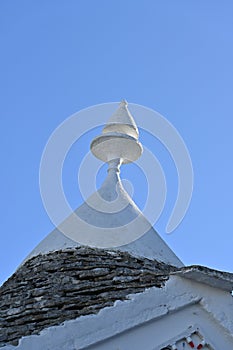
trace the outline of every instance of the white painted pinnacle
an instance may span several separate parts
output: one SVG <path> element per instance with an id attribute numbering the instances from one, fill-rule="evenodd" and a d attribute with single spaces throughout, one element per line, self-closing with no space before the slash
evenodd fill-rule
<path id="1" fill-rule="evenodd" d="M 99 159 L 109 164 L 108 173 L 106 178 L 99 190 L 95 192 L 80 206 L 72 213 L 33 250 L 26 260 L 36 255 L 52 251 L 83 245 L 87 245 L 92 247 L 116 249 L 127 252 L 135 256 L 145 257 L 149 259 L 154 259 L 180 267 L 182 263 L 157 233 L 126 191 L 123 186 L 119 175 L 121 164 L 135 161 L 142 155 L 142 146 L 138 140 L 138 130 L 135 122 L 127 107 L 127 103 L 124 99 L 120 104 L 103 129 L 101 134 L 92 141 L 91 146 L 92 153 Z"/>
<path id="2" fill-rule="evenodd" d="M 136 139 L 138 139 L 139 133 L 138 134 L 138 129 L 133 117 L 128 109 L 128 104 L 126 100 L 122 100 L 118 108 L 108 120 L 106 125 L 103 130 L 103 133 L 114 132 L 122 132 L 135 138 Z"/>
<path id="3" fill-rule="evenodd" d="M 138 139 L 139 134 L 138 129 L 134 120 L 127 107 L 127 103 L 124 99 L 119 105 L 118 109 L 112 115 L 103 129 L 102 134 L 94 139 L 91 144 L 91 150 L 94 155 L 99 159 L 105 162 L 109 162 L 115 159 L 119 159 L 121 163 L 128 163 L 133 162 L 141 156 L 142 152 L 142 146 Z"/>

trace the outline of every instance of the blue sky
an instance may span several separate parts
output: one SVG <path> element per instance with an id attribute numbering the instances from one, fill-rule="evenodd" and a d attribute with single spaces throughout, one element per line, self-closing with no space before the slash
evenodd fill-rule
<path id="1" fill-rule="evenodd" d="M 162 164 L 168 183 L 168 196 L 165 209 L 155 227 L 161 235 L 185 264 L 200 264 L 233 272 L 232 247 L 233 243 L 232 224 L 233 165 L 232 160 L 233 138 L 232 129 L 233 97 L 233 1 L 191 0 L 160 0 L 88 1 L 68 0 L 34 1 L 24 0 L 18 1 L 2 0 L 0 4 L 0 19 L 1 53 L 0 57 L 1 77 L 0 81 L 1 97 L 1 212 L 0 281 L 5 280 L 17 267 L 34 246 L 54 228 L 43 207 L 39 190 L 39 167 L 42 151 L 52 131 L 69 116 L 79 110 L 95 104 L 116 101 L 126 98 L 129 102 L 141 104 L 158 111 L 176 127 L 185 141 L 192 159 L 195 178 L 193 197 L 188 213 L 181 224 L 172 235 L 165 234 L 165 227 L 176 196 L 177 178 L 174 165 L 162 145 L 142 134 L 144 144 L 150 145 Z M 65 188 L 69 199 L 74 207 L 81 202 L 74 173 L 79 165 L 75 163 L 88 149 L 92 134 L 83 139 L 81 145 L 73 148 L 64 169 Z M 143 204 L 144 196 L 129 166 L 128 175 L 135 183 L 135 199 L 140 208 Z M 127 167 L 122 174 L 127 177 Z"/>

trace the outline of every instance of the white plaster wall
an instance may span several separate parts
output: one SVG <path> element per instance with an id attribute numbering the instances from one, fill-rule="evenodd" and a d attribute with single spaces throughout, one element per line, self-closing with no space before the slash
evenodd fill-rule
<path id="1" fill-rule="evenodd" d="M 198 305 L 190 306 L 160 319 L 143 324 L 119 335 L 89 347 L 84 348 L 87 350 L 127 350 L 131 349 L 138 350 L 160 350 L 163 343 L 163 345 L 170 339 L 177 340 L 181 339 L 178 336 L 186 331 L 188 332 L 188 328 L 197 324 L 207 338 L 211 340 L 216 350 L 222 348 L 224 343 L 224 350 L 232 350 L 233 343 L 232 339 L 221 332 L 217 323 Z M 186 349 L 188 350 L 189 346 L 187 345 Z"/>

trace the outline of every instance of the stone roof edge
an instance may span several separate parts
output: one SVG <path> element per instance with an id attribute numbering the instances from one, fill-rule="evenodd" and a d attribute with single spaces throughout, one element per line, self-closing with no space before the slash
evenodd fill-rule
<path id="1" fill-rule="evenodd" d="M 81 245 L 77 246 L 69 247 L 57 248 L 57 249 L 45 252 L 40 252 L 37 254 L 30 257 L 26 257 L 11 276 L 24 265 L 32 260 L 42 256 L 47 256 L 51 255 L 55 253 L 59 253 L 68 252 L 87 249 L 94 250 L 96 249 L 107 255 L 117 256 L 119 254 L 123 255 L 127 255 L 133 258 L 140 260 L 148 261 L 153 262 L 153 261 L 165 266 L 170 266 L 172 270 L 173 269 L 181 269 L 177 267 L 158 258 L 159 259 L 152 259 L 147 257 L 141 256 L 137 254 L 133 254 L 130 252 L 115 248 L 97 248 L 86 245 Z"/>
<path id="2" fill-rule="evenodd" d="M 221 289 L 230 292 L 232 292 L 233 288 L 233 273 L 217 270 L 203 266 L 199 265 L 192 265 L 190 266 L 186 266 L 179 269 L 170 273 L 170 275 L 175 275 L 179 276 L 196 281 L 197 282 L 206 284 L 212 287 Z"/>
<path id="3" fill-rule="evenodd" d="M 232 293 L 233 287 L 233 273 L 214 269 L 201 265 L 195 265 L 185 266 L 180 268 L 176 268 L 176 267 L 169 264 L 164 263 L 164 262 L 157 259 L 156 261 L 162 264 L 169 265 L 175 269 L 175 271 L 170 271 L 169 275 L 176 275 L 202 283 L 206 284 L 212 287 L 218 288 Z M 80 246 L 78 247 L 65 247 L 62 249 L 57 249 L 56 252 L 62 251 L 76 250 L 81 248 L 85 248 L 94 249 L 86 246 Z M 113 249 L 99 249 L 106 252 L 106 254 L 115 255 L 122 252 L 121 250 Z M 46 255 L 54 253 L 56 251 L 48 251 L 50 252 L 43 253 L 33 256 L 28 260 L 25 259 L 19 267 L 20 268 L 24 263 L 41 255 Z M 148 260 L 152 260 L 150 259 L 130 254 L 130 252 L 123 252 L 130 255 L 135 258 L 143 259 Z"/>
<path id="4" fill-rule="evenodd" d="M 231 282 L 233 279 L 233 273 L 219 271 L 196 265 L 197 266 L 187 266 L 169 274 L 175 277 L 167 281 L 165 287 L 161 289 L 155 287 L 149 288 L 141 293 L 128 295 L 129 299 L 122 301 L 116 301 L 113 306 L 102 309 L 98 314 L 82 316 L 76 319 L 63 322 L 61 325 L 49 327 L 41 331 L 40 335 L 32 335 L 21 339 L 18 346 L 7 345 L 3 350 L 31 350 L 32 346 L 34 350 L 39 350 L 44 346 L 52 339 L 56 339 L 58 345 L 60 346 L 63 340 L 64 334 L 73 335 L 75 330 L 79 327 L 80 336 L 78 340 L 78 348 L 83 349 L 91 345 L 96 342 L 101 341 L 152 319 L 160 318 L 165 315 L 194 304 L 198 304 L 203 297 L 208 299 L 208 288 L 204 290 L 204 294 L 199 295 L 198 290 L 184 283 L 186 278 L 202 283 L 201 281 L 193 277 L 187 277 L 190 272 L 199 274 L 199 276 L 207 276 L 211 274 L 210 278 L 217 277 L 229 277 Z M 204 308 L 211 306 L 207 311 L 213 313 L 212 307 L 208 300 Z M 104 333 L 100 332 L 99 325 L 105 322 Z M 176 276 L 186 277 L 176 281 Z M 117 328 L 114 320 L 118 320 L 120 316 L 121 322 L 117 322 Z M 88 332 L 91 327 L 93 329 L 92 336 Z M 217 300 L 215 307 L 221 303 Z M 109 317 L 113 322 L 109 322 Z M 66 347 L 61 347 L 61 349 L 66 349 Z M 203 284 L 211 284 L 203 282 Z M 220 295 L 216 292 L 216 296 Z"/>
<path id="5" fill-rule="evenodd" d="M 177 269 L 175 266 L 169 265 L 175 269 L 175 271 L 170 271 L 169 275 L 175 275 L 196 281 L 197 282 L 203 283 L 215 288 L 218 288 L 232 293 L 233 287 L 233 273 L 214 269 L 201 265 L 195 265 L 185 266 Z M 122 253 L 122 251 L 115 249 L 99 249 L 104 250 L 107 254 L 114 255 L 118 253 Z M 85 246 L 81 246 L 79 247 L 65 247 L 62 249 L 57 249 L 56 252 L 63 251 L 71 250 L 75 250 L 79 248 L 88 248 Z M 49 252 L 43 253 L 33 256 L 28 260 L 23 261 L 23 262 L 19 267 L 25 264 L 24 263 L 41 255 L 45 255 L 54 253 L 56 251 L 51 251 Z M 136 258 L 148 260 L 148 258 L 141 257 L 132 255 L 128 252 L 124 252 Z M 159 260 L 155 260 L 159 263 L 165 264 Z M 93 248 L 87 247 L 93 249 Z"/>
<path id="6" fill-rule="evenodd" d="M 174 312 L 199 303 L 201 298 L 195 294 L 187 292 L 183 298 L 167 298 L 167 288 L 159 289 L 155 287 L 151 287 L 140 293 L 136 294 L 132 293 L 128 295 L 128 299 L 123 301 L 117 300 L 114 305 L 100 310 L 99 313 L 81 316 L 73 320 L 66 321 L 59 325 L 49 327 L 42 330 L 40 334 L 27 336 L 20 339 L 18 346 L 8 345 L 0 347 L 3 350 L 30 350 L 32 349 L 39 350 L 49 344 L 55 346 L 61 346 L 61 350 L 66 349 L 68 338 L 73 340 L 77 349 L 83 349 L 101 341 L 105 340 L 139 325 L 152 320 L 159 319 L 170 313 Z M 77 327 L 79 330 L 79 339 L 73 338 L 76 333 Z M 162 302 L 158 304 L 153 301 L 158 299 Z M 173 294 L 173 287 L 169 288 Z M 90 335 L 90 328 L 92 331 Z M 178 296 L 180 291 L 179 289 Z"/>

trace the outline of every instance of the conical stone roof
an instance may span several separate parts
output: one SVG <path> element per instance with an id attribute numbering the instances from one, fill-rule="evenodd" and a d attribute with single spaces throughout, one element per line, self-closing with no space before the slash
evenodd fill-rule
<path id="1" fill-rule="evenodd" d="M 161 289 L 170 274 L 183 265 L 174 253 L 160 237 L 124 189 L 119 175 L 121 164 L 136 160 L 142 154 L 142 147 L 138 139 L 138 130 L 133 118 L 128 110 L 126 102 L 122 102 L 116 112 L 107 123 L 101 135 L 94 140 L 91 146 L 93 154 L 109 164 L 109 168 L 107 177 L 100 189 L 91 196 L 70 216 L 46 237 L 29 255 L 15 273 L 0 289 L 0 347 L 11 344 L 16 346 L 22 337 L 29 337 L 36 334 L 49 327 L 90 314 L 95 314 L 105 307 L 114 305 L 116 300 L 125 300 L 131 294 L 140 293 L 153 286 Z M 141 231 L 146 234 L 137 237 L 136 233 Z M 79 242 L 81 236 L 82 243 Z"/>

